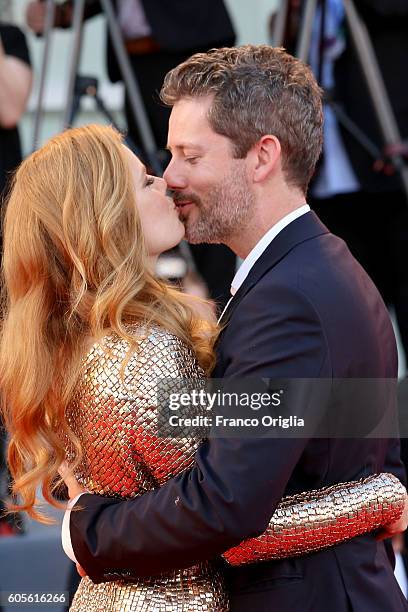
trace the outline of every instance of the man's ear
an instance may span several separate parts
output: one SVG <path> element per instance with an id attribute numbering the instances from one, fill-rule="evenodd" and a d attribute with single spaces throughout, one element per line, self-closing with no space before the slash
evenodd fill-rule
<path id="1" fill-rule="evenodd" d="M 253 177 L 254 182 L 260 183 L 266 180 L 276 169 L 280 163 L 281 153 L 281 147 L 280 142 L 276 136 L 272 135 L 265 135 L 254 145 L 255 163 Z"/>

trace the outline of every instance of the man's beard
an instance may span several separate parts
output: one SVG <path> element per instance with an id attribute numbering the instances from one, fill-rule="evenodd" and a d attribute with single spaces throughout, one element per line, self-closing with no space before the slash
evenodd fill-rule
<path id="1" fill-rule="evenodd" d="M 228 244 L 230 238 L 243 230 L 253 208 L 254 198 L 244 171 L 240 169 L 235 172 L 231 172 L 223 181 L 211 188 L 205 198 L 200 198 L 193 193 L 183 194 L 183 200 L 189 200 L 193 202 L 198 210 L 198 219 L 189 221 L 189 216 L 183 218 L 182 211 L 180 217 L 186 228 L 185 239 L 192 244 L 207 243 L 221 243 Z"/>

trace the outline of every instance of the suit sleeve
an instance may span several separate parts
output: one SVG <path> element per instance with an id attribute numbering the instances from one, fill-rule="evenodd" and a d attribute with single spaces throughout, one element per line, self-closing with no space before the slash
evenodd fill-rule
<path id="1" fill-rule="evenodd" d="M 401 441 L 395 438 L 391 438 L 389 442 L 388 449 L 385 461 L 384 468 L 384 472 L 389 472 L 393 474 L 405 485 L 403 486 L 407 486 L 407 477 L 405 465 L 401 459 Z"/>
<path id="2" fill-rule="evenodd" d="M 298 439 L 264 438 L 213 438 L 202 444 L 196 454 L 194 467 L 175 477 L 161 487 L 138 498 L 118 503 L 98 496 L 86 495 L 81 497 L 81 510 L 71 513 L 70 529 L 75 555 L 93 581 L 98 582 L 110 579 L 109 567 L 122 570 L 124 575 L 146 576 L 188 566 L 220 554 L 245 539 L 259 535 L 265 530 L 276 506 L 282 497 L 291 474 L 307 443 L 307 438 Z M 256 286 L 246 297 L 235 314 L 227 331 L 232 357 L 225 373 L 226 378 L 249 376 L 273 378 L 293 377 L 318 378 L 326 375 L 330 364 L 325 336 L 317 312 L 298 288 L 284 287 L 269 289 Z M 307 414 L 312 397 L 298 397 L 299 408 Z"/>

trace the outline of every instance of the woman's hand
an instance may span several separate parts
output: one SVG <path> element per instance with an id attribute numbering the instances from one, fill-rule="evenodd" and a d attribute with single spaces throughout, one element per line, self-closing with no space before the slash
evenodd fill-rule
<path id="1" fill-rule="evenodd" d="M 78 495 L 82 493 L 87 492 L 83 486 L 79 484 L 74 475 L 70 467 L 67 462 L 63 462 L 60 467 L 58 471 L 60 475 L 64 481 L 68 489 L 69 498 L 72 499 Z"/>
<path id="2" fill-rule="evenodd" d="M 400 518 L 392 523 L 385 525 L 377 534 L 375 539 L 380 540 L 393 537 L 404 532 L 407 528 L 408 524 L 408 496 L 406 492 L 405 500 L 404 509 L 402 514 Z"/>

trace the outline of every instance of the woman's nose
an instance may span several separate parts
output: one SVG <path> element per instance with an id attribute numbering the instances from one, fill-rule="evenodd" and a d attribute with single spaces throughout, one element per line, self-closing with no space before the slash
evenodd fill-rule
<path id="1" fill-rule="evenodd" d="M 167 183 L 164 178 L 160 177 L 156 177 L 155 183 L 162 193 L 166 193 L 167 189 Z"/>

